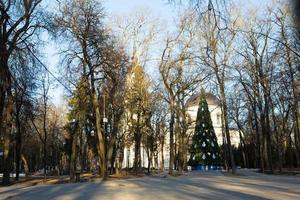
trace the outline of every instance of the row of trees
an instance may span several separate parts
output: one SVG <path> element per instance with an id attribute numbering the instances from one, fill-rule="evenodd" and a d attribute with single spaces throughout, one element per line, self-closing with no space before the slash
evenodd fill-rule
<path id="1" fill-rule="evenodd" d="M 26 148 L 36 143 L 43 143 L 45 150 L 48 143 L 46 135 L 50 128 L 46 126 L 46 121 L 50 122 L 46 114 L 49 110 L 49 101 L 47 93 L 49 86 L 45 78 L 41 81 L 36 77 L 41 76 L 46 77 L 43 69 L 36 59 L 38 54 L 37 47 L 39 44 L 39 35 L 46 22 L 45 18 L 47 14 L 42 11 L 41 0 L 34 0 L 32 1 L 0 1 L 0 23 L 1 27 L 0 32 L 0 67 L 0 125 L 1 147 L 3 154 L 1 168 L 3 172 L 2 182 L 8 185 L 11 169 L 15 162 L 16 174 L 16 179 L 19 179 L 20 162 L 23 160 L 25 170 L 29 171 L 28 160 L 24 155 L 25 152 L 31 153 L 31 158 L 35 164 L 29 167 L 34 168 L 40 165 L 39 158 L 44 157 L 44 162 L 46 161 L 46 157 L 37 152 L 33 152 L 36 147 L 39 151 L 42 144 L 34 145 L 30 148 Z M 31 124 L 35 124 L 35 129 L 39 129 L 40 139 L 31 140 L 33 125 Z M 37 118 L 41 119 L 44 123 L 36 125 Z"/>
<path id="2" fill-rule="evenodd" d="M 186 16 L 192 15 L 185 23 L 194 28 L 192 32 L 196 38 L 196 47 L 188 46 L 191 50 L 194 59 L 200 68 L 204 66 L 205 72 L 214 82 L 215 90 L 219 95 L 221 103 L 225 143 L 227 147 L 223 149 L 223 158 L 225 158 L 225 166 L 231 166 L 233 173 L 238 159 L 234 159 L 234 153 L 230 142 L 229 125 L 238 129 L 240 134 L 240 147 L 243 167 L 258 167 L 263 171 L 268 170 L 273 173 L 275 167 L 281 171 L 284 166 L 294 167 L 299 165 L 299 68 L 298 64 L 299 56 L 297 49 L 297 27 L 293 26 L 293 16 L 287 4 L 283 6 L 274 5 L 263 12 L 261 17 L 255 12 L 250 13 L 247 17 L 242 16 L 239 12 L 224 2 L 217 2 L 212 1 L 191 1 L 194 10 Z M 203 5 L 208 5 L 207 9 L 203 9 Z"/>
<path id="3" fill-rule="evenodd" d="M 266 168 L 272 171 L 275 166 L 281 170 L 283 166 L 299 166 L 299 69 L 298 62 L 299 56 L 296 51 L 296 30 L 290 27 L 290 12 L 285 8 L 280 9 L 267 12 L 264 19 L 253 19 L 253 24 L 247 29 L 240 34 L 239 38 L 242 37 L 243 45 L 239 46 L 240 66 L 235 67 L 235 73 L 234 77 L 236 80 L 235 86 L 237 93 L 234 99 L 231 100 L 233 105 L 232 117 L 241 132 L 244 132 L 245 138 L 252 140 L 256 150 L 254 153 L 256 162 L 255 165 L 260 167 L 263 172 Z M 242 112 L 248 114 L 243 116 Z M 250 144 L 243 144 L 246 146 Z"/>
<path id="4" fill-rule="evenodd" d="M 202 87 L 215 92 L 219 96 L 222 113 L 223 143 L 221 151 L 225 167 L 234 173 L 236 164 L 246 167 L 254 167 L 272 171 L 286 167 L 296 167 L 300 165 L 299 96 L 299 55 L 297 51 L 295 32 L 292 23 L 292 17 L 287 7 L 281 6 L 266 10 L 262 19 L 255 13 L 246 18 L 229 4 L 212 1 L 191 1 L 190 7 L 178 17 L 177 23 L 173 30 L 164 35 L 157 23 L 150 15 L 138 14 L 132 19 L 108 28 L 105 22 L 105 13 L 101 4 L 95 0 L 76 1 L 66 0 L 58 3 L 58 10 L 50 14 L 44 11 L 40 0 L 28 1 L 0 1 L 0 56 L 1 60 L 0 77 L 0 134 L 1 138 L 3 183 L 8 185 L 10 174 L 15 168 L 17 180 L 21 168 L 28 174 L 43 169 L 44 176 L 53 173 L 57 176 L 68 172 L 73 181 L 76 171 L 91 171 L 98 170 L 101 177 L 106 178 L 108 174 L 121 173 L 124 156 L 124 148 L 134 146 L 134 162 L 133 169 L 136 174 L 142 172 L 141 149 L 146 149 L 148 161 L 148 173 L 159 166 L 164 170 L 164 151 L 167 140 L 169 147 L 169 173 L 173 174 L 174 168 L 180 172 L 187 170 L 189 146 L 194 133 L 188 129 L 194 122 L 187 113 L 187 100 Z M 64 80 L 53 75 L 39 58 L 39 36 L 46 31 L 60 45 L 61 69 L 64 73 Z M 67 89 L 68 103 L 67 114 L 64 116 L 65 109 L 52 105 L 48 92 L 54 84 L 53 78 Z M 232 148 L 229 127 L 238 128 L 240 139 L 239 149 Z M 149 69 L 156 76 L 150 76 L 145 69 Z"/>

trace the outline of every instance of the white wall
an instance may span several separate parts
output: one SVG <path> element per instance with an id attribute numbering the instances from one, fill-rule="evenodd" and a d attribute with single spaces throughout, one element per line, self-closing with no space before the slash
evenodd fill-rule
<path id="1" fill-rule="evenodd" d="M 211 116 L 212 121 L 217 138 L 218 144 L 221 145 L 223 144 L 222 131 L 222 127 L 221 116 L 222 112 L 220 107 L 217 105 L 208 105 L 208 106 Z M 122 167 L 124 168 L 129 167 L 133 167 L 134 159 L 134 144 L 129 148 L 125 148 L 124 151 L 124 158 Z M 165 169 L 168 169 L 169 163 L 169 133 L 165 136 L 164 157 L 164 165 Z M 230 130 L 231 140 L 232 145 L 236 146 L 237 147 L 240 143 L 238 131 L 236 130 Z M 190 116 L 193 121 L 196 121 L 197 114 L 198 110 L 198 106 L 192 106 L 187 109 L 187 112 Z M 146 152 L 143 147 L 142 145 L 141 147 L 141 151 L 142 167 L 148 168 L 148 160 Z M 188 131 L 194 132 L 195 128 L 195 122 L 189 129 Z M 159 152 L 158 159 L 158 163 L 160 166 L 161 156 L 161 152 Z"/>

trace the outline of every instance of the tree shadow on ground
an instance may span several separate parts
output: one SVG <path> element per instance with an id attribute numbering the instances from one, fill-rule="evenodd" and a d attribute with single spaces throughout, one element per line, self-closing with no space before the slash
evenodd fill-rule
<path id="1" fill-rule="evenodd" d="M 217 174 L 199 175 L 192 176 L 172 177 L 165 178 L 161 177 L 148 177 L 117 180 L 109 180 L 105 182 L 97 183 L 84 183 L 66 184 L 32 187 L 25 189 L 15 196 L 12 196 L 6 199 L 38 200 L 43 199 L 72 199 L 76 200 L 91 199 L 111 200 L 124 199 L 131 199 L 151 200 L 158 199 L 162 200 L 173 199 L 205 199 L 209 200 L 226 199 L 249 199 L 253 200 L 260 199 L 264 200 L 271 199 L 255 193 L 251 193 L 241 190 L 231 189 L 230 187 L 222 188 L 221 189 L 220 184 L 226 184 L 230 186 L 239 186 L 246 189 L 249 188 L 259 191 L 274 192 L 274 196 L 278 192 L 288 193 L 295 196 L 300 195 L 297 191 L 291 191 L 285 188 L 269 185 L 261 185 L 261 183 L 253 183 L 254 179 L 250 178 L 251 182 L 248 186 L 247 181 L 247 177 L 230 177 L 230 178 Z M 275 196 L 274 198 L 279 198 Z"/>

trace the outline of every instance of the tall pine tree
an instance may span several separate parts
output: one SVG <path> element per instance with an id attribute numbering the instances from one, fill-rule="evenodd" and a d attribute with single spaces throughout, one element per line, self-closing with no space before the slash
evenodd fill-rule
<path id="1" fill-rule="evenodd" d="M 194 167 L 202 165 L 207 166 L 221 166 L 220 149 L 217 142 L 217 138 L 214 130 L 208 106 L 204 89 L 201 90 L 200 99 L 196 122 L 195 131 L 192 142 L 192 146 L 190 148 L 190 156 L 189 165 Z"/>

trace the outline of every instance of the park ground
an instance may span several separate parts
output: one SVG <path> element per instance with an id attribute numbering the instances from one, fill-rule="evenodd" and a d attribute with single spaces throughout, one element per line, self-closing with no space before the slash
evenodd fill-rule
<path id="1" fill-rule="evenodd" d="M 238 175 L 232 175 L 227 173 L 217 172 L 190 172 L 180 176 L 169 176 L 162 174 L 151 176 L 124 178 L 110 178 L 104 182 L 96 178 L 87 182 L 59 184 L 38 184 L 34 186 L 29 186 L 25 184 L 18 184 L 0 188 L 0 199 L 25 200 L 46 200 L 50 199 L 63 200 L 82 200 L 84 199 L 101 200 L 167 200 L 175 199 L 181 200 L 206 199 L 210 200 L 227 199 L 233 200 L 238 199 L 261 199 L 265 200 L 270 199 L 287 200 L 291 199 L 300 200 L 300 176 L 267 175 L 258 173 L 248 170 L 239 170 Z"/>

